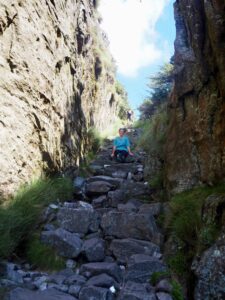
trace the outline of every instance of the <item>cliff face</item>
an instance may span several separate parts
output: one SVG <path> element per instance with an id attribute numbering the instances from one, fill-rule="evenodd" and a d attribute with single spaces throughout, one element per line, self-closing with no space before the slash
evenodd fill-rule
<path id="1" fill-rule="evenodd" d="M 95 8 L 95 1 L 82 0 L 56 0 L 23 1 L 1 0 L 0 7 L 0 96 L 1 101 L 0 120 L 0 196 L 5 196 L 14 192 L 21 183 L 28 181 L 31 177 L 40 175 L 43 169 L 50 171 L 59 170 L 78 163 L 88 145 L 87 130 L 94 126 L 100 130 L 113 122 L 117 113 L 117 99 L 114 86 L 115 81 L 111 55 L 106 51 L 106 42 L 98 26 L 97 15 Z"/>
<path id="2" fill-rule="evenodd" d="M 176 37 L 175 44 L 175 84 L 169 106 L 170 121 L 166 146 L 166 177 L 168 191 L 177 192 L 191 188 L 202 183 L 210 184 L 225 178 L 225 61 L 225 4 L 223 0 L 177 0 L 175 4 Z"/>

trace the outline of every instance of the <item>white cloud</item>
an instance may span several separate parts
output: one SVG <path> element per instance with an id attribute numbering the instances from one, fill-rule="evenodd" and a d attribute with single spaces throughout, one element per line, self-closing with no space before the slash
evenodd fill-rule
<path id="1" fill-rule="evenodd" d="M 110 42 L 110 48 L 113 55 L 117 62 L 118 68 L 118 72 L 126 76 L 136 76 L 140 68 L 144 67 L 156 62 L 158 60 L 163 56 L 162 51 L 157 46 L 157 33 L 155 29 L 156 24 L 164 9 L 169 0 L 101 0 L 99 10 L 103 18 L 102 26 L 109 38 Z"/>

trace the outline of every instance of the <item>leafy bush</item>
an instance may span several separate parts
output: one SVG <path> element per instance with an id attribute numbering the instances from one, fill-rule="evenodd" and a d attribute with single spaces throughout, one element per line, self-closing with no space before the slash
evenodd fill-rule
<path id="1" fill-rule="evenodd" d="M 29 239 L 30 236 L 33 232 L 39 221 L 43 208 L 53 201 L 65 201 L 71 199 L 73 190 L 72 182 L 66 178 L 57 178 L 55 179 L 41 179 L 29 185 L 26 185 L 20 189 L 18 193 L 3 206 L 0 207 L 0 257 L 9 257 L 16 251 L 19 246 Z"/>

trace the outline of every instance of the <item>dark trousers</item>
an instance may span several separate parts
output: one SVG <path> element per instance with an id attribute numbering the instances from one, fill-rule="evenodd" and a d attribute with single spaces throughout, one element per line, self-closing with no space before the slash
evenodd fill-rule
<path id="1" fill-rule="evenodd" d="M 115 153 L 116 160 L 120 162 L 125 162 L 126 159 L 128 155 L 128 152 L 124 150 L 116 150 Z"/>

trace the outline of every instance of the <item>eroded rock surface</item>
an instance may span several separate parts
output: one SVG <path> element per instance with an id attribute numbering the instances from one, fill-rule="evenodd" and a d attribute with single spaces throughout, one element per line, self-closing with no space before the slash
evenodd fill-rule
<path id="1" fill-rule="evenodd" d="M 106 119 L 108 126 L 114 121 L 118 107 L 118 96 L 115 91 L 115 69 L 113 65 L 111 56 L 106 48 L 108 43 L 99 26 L 97 13 L 94 7 L 95 1 L 80 0 L 76 1 L 58 1 L 2 0 L 0 4 L 0 97 L 1 101 L 0 122 L 0 163 L 1 167 L 0 182 L 0 195 L 5 196 L 14 193 L 21 184 L 30 180 L 32 176 L 38 177 L 43 170 L 52 172 L 66 169 L 71 166 L 75 167 L 79 160 L 88 150 L 90 143 L 87 132 L 93 126 L 101 130 L 106 128 Z"/>
<path id="2" fill-rule="evenodd" d="M 189 189 L 202 183 L 206 183 L 211 184 L 225 177 L 225 121 L 224 117 L 225 111 L 225 55 L 224 51 L 225 45 L 225 18 L 224 14 L 225 4 L 223 0 L 202 0 L 198 1 L 190 0 L 180 0 L 175 3 L 176 36 L 175 45 L 175 84 L 169 105 L 169 109 L 170 121 L 167 135 L 166 156 L 166 168 L 167 184 L 168 190 L 174 193 Z"/>

